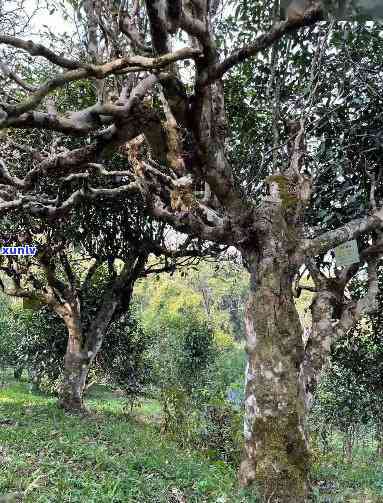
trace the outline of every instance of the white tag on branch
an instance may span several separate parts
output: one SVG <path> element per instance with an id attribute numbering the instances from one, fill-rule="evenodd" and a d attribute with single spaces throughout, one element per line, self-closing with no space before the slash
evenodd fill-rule
<path id="1" fill-rule="evenodd" d="M 358 248 L 356 240 L 352 240 L 344 243 L 335 248 L 335 253 L 336 263 L 337 267 L 341 267 L 348 266 L 355 263 L 358 263 L 360 260 Z"/>

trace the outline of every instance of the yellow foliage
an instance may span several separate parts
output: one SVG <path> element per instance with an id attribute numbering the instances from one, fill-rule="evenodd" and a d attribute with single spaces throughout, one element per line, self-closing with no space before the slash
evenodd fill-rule
<path id="1" fill-rule="evenodd" d="M 228 333 L 220 329 L 215 329 L 213 333 L 214 340 L 218 347 L 224 349 L 233 347 L 235 344 L 232 336 Z"/>
<path id="2" fill-rule="evenodd" d="M 196 293 L 186 288 L 182 293 L 178 294 L 176 297 L 169 299 L 168 304 L 168 309 L 170 313 L 176 314 L 180 312 L 180 310 L 184 309 L 191 310 L 195 310 L 192 308 L 197 308 L 201 305 L 201 301 L 200 296 Z"/>

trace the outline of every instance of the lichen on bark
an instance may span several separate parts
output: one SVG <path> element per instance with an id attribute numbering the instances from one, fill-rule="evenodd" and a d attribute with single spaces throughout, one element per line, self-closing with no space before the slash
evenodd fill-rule
<path id="1" fill-rule="evenodd" d="M 305 502 L 308 495 L 308 474 L 310 463 L 310 456 L 304 424 L 305 418 L 305 404 L 298 375 L 304 355 L 302 328 L 293 298 L 292 282 L 296 268 L 289 258 L 297 231 L 286 223 L 284 205 L 266 203 L 259 209 L 259 215 L 263 217 L 262 232 L 258 246 L 258 253 L 251 252 L 247 260 L 252 279 L 250 296 L 246 316 L 248 365 L 247 369 L 245 407 L 245 455 L 240 469 L 239 478 L 242 485 L 249 485 L 254 479 L 266 502 Z"/>

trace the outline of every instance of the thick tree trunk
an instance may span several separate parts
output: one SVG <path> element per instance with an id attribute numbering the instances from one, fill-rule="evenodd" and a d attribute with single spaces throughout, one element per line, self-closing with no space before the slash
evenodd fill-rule
<path id="1" fill-rule="evenodd" d="M 239 469 L 239 478 L 242 485 L 248 485 L 254 480 L 265 502 L 297 503 L 307 501 L 310 458 L 305 430 L 305 405 L 299 377 L 299 370 L 303 357 L 303 349 L 302 328 L 294 302 L 292 287 L 292 278 L 295 269 L 289 258 L 288 250 L 291 246 L 287 225 L 276 207 L 267 208 L 265 213 L 264 240 L 257 245 L 257 254 L 248 253 L 245 257 L 251 276 L 250 298 L 248 303 L 246 317 L 246 330 L 248 361 L 246 380 L 245 419 L 244 424 L 245 446 L 244 458 Z"/>
<path id="2" fill-rule="evenodd" d="M 80 324 L 73 321 L 67 324 L 68 330 L 68 339 L 67 348 L 64 361 L 64 370 L 63 379 L 59 394 L 59 405 L 67 411 L 84 411 L 83 394 L 85 388 L 86 378 L 89 367 L 89 360 L 86 353 L 82 352 L 82 337 Z"/>

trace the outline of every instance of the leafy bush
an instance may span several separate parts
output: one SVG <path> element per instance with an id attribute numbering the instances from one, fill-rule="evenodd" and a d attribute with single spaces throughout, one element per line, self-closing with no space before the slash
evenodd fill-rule
<path id="1" fill-rule="evenodd" d="M 242 414 L 237 408 L 226 402 L 217 401 L 206 406 L 204 410 L 203 419 L 200 438 L 202 442 L 200 446 L 208 455 L 213 460 L 220 460 L 232 463 L 236 466 L 239 464 L 242 450 Z"/>
<path id="2" fill-rule="evenodd" d="M 150 343 L 150 339 L 143 329 L 132 310 L 119 320 L 111 324 L 104 339 L 102 348 L 97 358 L 97 367 L 102 374 L 107 378 L 109 382 L 118 386 L 122 389 L 132 408 L 137 400 L 144 392 L 145 388 L 149 383 L 151 379 L 151 364 L 148 357 L 148 348 Z"/>
<path id="3" fill-rule="evenodd" d="M 15 352 L 18 343 L 17 334 L 14 330 L 14 325 L 11 306 L 9 304 L 9 300 L 1 295 L 0 300 L 0 368 L 3 367 L 12 366 L 16 363 Z"/>
<path id="4" fill-rule="evenodd" d="M 160 320 L 156 327 L 156 339 L 158 343 L 154 348 L 155 373 L 159 399 L 163 410 L 162 430 L 167 432 L 183 445 L 193 446 L 205 452 L 211 459 L 231 462 L 235 464 L 239 462 L 241 452 L 244 354 L 242 349 L 237 351 L 234 347 L 218 350 L 211 330 L 206 320 L 200 316 L 196 310 L 191 307 L 187 310 L 182 308 Z"/>
<path id="5" fill-rule="evenodd" d="M 195 396 L 193 400 L 180 388 L 175 386 L 166 388 L 161 392 L 161 401 L 163 409 L 163 416 L 162 431 L 168 433 L 182 445 L 195 447 L 206 453 L 209 458 L 215 461 L 224 461 L 232 463 L 236 466 L 240 462 L 242 439 L 242 414 L 239 409 L 224 401 L 217 400 L 213 401 L 197 400 Z"/>
<path id="6" fill-rule="evenodd" d="M 214 360 L 215 352 L 213 334 L 212 330 L 207 322 L 196 317 L 192 313 L 182 310 L 181 315 L 182 317 L 177 328 L 179 330 L 180 344 L 176 355 L 176 359 L 178 382 L 190 393 L 194 389 L 202 384 L 206 381 L 208 368 Z"/>
<path id="7" fill-rule="evenodd" d="M 146 324 L 146 330 L 150 335 L 153 342 L 151 349 L 151 358 L 153 362 L 153 381 L 158 391 L 176 386 L 182 388 L 189 394 L 206 380 L 208 369 L 214 359 L 215 353 L 215 346 L 211 328 L 205 319 L 193 308 L 187 310 L 183 308 L 172 312 L 171 310 L 158 314 L 157 323 Z"/>
<path id="8" fill-rule="evenodd" d="M 192 416 L 190 406 L 187 402 L 187 396 L 185 392 L 182 388 L 175 386 L 167 386 L 162 389 L 160 393 L 160 401 L 163 410 L 162 431 L 177 436 L 180 441 L 189 440 L 189 435 L 191 428 Z"/>
<path id="9" fill-rule="evenodd" d="M 49 392 L 54 392 L 62 373 L 63 367 L 63 359 L 65 354 L 67 341 L 67 335 L 65 326 L 61 319 L 47 307 L 43 307 L 40 311 L 35 311 L 25 310 L 20 305 L 14 312 L 14 335 L 18 341 L 18 345 L 15 349 L 15 359 L 14 364 L 18 370 L 26 369 L 34 387 Z"/>

